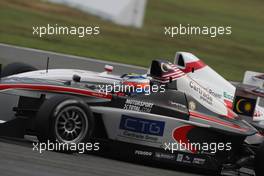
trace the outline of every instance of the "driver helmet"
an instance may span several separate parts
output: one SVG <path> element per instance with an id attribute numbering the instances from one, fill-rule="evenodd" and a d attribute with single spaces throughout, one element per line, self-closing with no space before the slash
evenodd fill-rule
<path id="1" fill-rule="evenodd" d="M 124 75 L 122 79 L 121 83 L 125 89 L 126 92 L 130 93 L 134 94 L 133 93 L 137 94 L 138 93 L 149 93 L 150 89 L 150 81 L 146 76 L 142 75 L 134 74 L 135 73 L 131 73 Z"/>

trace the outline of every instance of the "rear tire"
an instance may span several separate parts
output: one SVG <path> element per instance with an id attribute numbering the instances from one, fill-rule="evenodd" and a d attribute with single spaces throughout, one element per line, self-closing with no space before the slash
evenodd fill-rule
<path id="1" fill-rule="evenodd" d="M 26 72 L 38 70 L 36 68 L 30 65 L 24 63 L 16 62 L 14 63 L 12 63 L 5 66 L 2 71 L 1 76 L 2 77 L 4 77 L 12 75 Z"/>
<path id="2" fill-rule="evenodd" d="M 36 130 L 38 134 L 38 138 L 40 142 L 45 142 L 49 141 L 53 143 L 72 144 L 86 143 L 91 139 L 94 128 L 94 118 L 87 104 L 81 99 L 69 96 L 65 96 L 59 95 L 46 100 L 40 108 L 37 114 L 36 119 L 37 126 Z"/>
<path id="3" fill-rule="evenodd" d="M 255 170 L 256 176 L 261 176 L 263 175 L 263 171 L 264 155 L 264 141 L 260 146 L 257 152 L 256 157 L 255 166 Z"/>

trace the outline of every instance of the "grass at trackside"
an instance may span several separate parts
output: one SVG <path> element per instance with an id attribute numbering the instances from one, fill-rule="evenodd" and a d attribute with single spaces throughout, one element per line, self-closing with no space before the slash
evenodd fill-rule
<path id="1" fill-rule="evenodd" d="M 264 18 L 263 11 L 264 1 L 260 0 L 238 0 L 234 1 L 226 0 L 217 1 L 207 0 L 149 0 L 147 7 L 145 19 L 145 26 L 141 29 L 136 29 L 125 27 L 121 27 L 108 22 L 102 21 L 101 19 L 61 5 L 55 5 L 44 1 L 34 0 L 0 0 L 0 42 L 5 43 L 59 52 L 82 56 L 86 56 L 125 63 L 146 66 L 155 58 L 173 58 L 176 51 L 187 51 L 192 52 L 197 55 L 203 60 L 227 78 L 233 80 L 241 80 L 245 70 L 254 70 L 264 72 Z M 94 37 L 89 37 L 83 38 L 63 36 L 56 36 L 40 38 L 32 35 L 32 25 L 46 25 L 51 24 L 82 26 L 99 25 L 101 28 L 101 35 Z M 165 36 L 163 28 L 165 25 L 174 26 L 181 24 L 217 26 L 221 25 L 232 26 L 232 35 L 216 38 L 212 38 L 204 36 L 184 36 L 172 39 Z"/>

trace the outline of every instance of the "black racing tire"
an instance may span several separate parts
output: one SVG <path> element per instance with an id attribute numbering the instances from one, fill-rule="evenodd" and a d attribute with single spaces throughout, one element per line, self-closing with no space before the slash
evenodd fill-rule
<path id="1" fill-rule="evenodd" d="M 261 176 L 263 175 L 263 171 L 264 157 L 264 141 L 260 146 L 256 154 L 255 169 L 256 176 Z"/>
<path id="2" fill-rule="evenodd" d="M 24 63 L 16 62 L 14 63 L 12 63 L 5 66 L 2 71 L 1 76 L 2 77 L 4 77 L 12 75 L 26 72 L 38 70 L 36 68 L 30 65 Z"/>
<path id="3" fill-rule="evenodd" d="M 41 142 L 45 142 L 49 141 L 54 143 L 73 144 L 85 143 L 91 140 L 94 129 L 94 118 L 92 113 L 88 105 L 82 100 L 78 98 L 66 95 L 58 95 L 46 100 L 41 106 L 36 116 L 36 129 L 39 141 Z"/>

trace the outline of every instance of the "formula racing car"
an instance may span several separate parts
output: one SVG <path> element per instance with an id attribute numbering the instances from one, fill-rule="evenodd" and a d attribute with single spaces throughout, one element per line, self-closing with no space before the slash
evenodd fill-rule
<path id="1" fill-rule="evenodd" d="M 137 159 L 186 166 L 209 170 L 215 173 L 224 175 L 230 172 L 241 174 L 241 168 L 253 169 L 257 176 L 263 175 L 264 151 L 263 137 L 258 130 L 235 113 L 196 81 L 182 71 L 175 65 L 165 60 L 153 60 L 148 75 L 137 75 L 125 74 L 120 76 L 107 73 L 113 68 L 107 65 L 107 72 L 99 73 L 82 70 L 62 69 L 36 70 L 31 66 L 16 63 L 6 66 L 2 71 L 0 86 L 0 136 L 20 137 L 22 138 L 26 135 L 32 135 L 37 136 L 40 142 L 50 141 L 55 143 L 72 144 L 84 143 L 94 141 L 100 142 L 102 148 L 109 149 L 103 146 L 112 145 L 123 148 L 119 150 L 124 155 Z M 118 91 L 114 88 L 119 85 Z"/>

